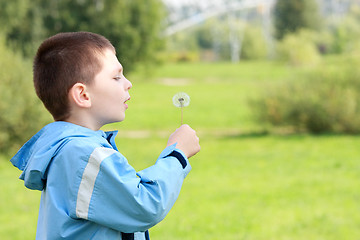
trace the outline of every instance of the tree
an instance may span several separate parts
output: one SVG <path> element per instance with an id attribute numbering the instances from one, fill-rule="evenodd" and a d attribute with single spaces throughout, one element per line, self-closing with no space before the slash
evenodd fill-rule
<path id="1" fill-rule="evenodd" d="M 93 1 L 79 0 L 75 1 L 71 0 L 16 0 L 12 1 L 3 1 L 0 5 L 0 22 L 4 26 L 8 26 L 5 32 L 8 41 L 15 48 L 21 49 L 24 55 L 29 56 L 33 55 L 40 42 L 49 36 L 59 32 L 76 31 L 92 31 L 103 35 L 108 38 L 115 46 L 120 59 L 126 70 L 132 69 L 137 63 L 144 62 L 149 62 L 153 60 L 156 50 L 162 46 L 162 41 L 160 35 L 162 24 L 162 19 L 164 15 L 163 5 L 160 0 L 91 0 Z M 20 13 L 20 18 L 17 17 L 17 12 L 13 9 L 22 9 Z M 5 23 L 9 21 L 10 25 Z"/>
<path id="2" fill-rule="evenodd" d="M 14 155 L 19 148 L 23 144 L 34 134 L 44 126 L 44 124 L 50 122 L 51 118 L 42 106 L 41 102 L 36 96 L 35 91 L 29 89 L 33 89 L 33 84 L 31 76 L 31 63 L 29 60 L 25 60 L 22 56 L 6 47 L 4 38 L 0 33 L 0 70 L 0 88 L 2 92 L 0 96 L 0 154 Z"/>
<path id="3" fill-rule="evenodd" d="M 317 4 L 315 0 L 278 0 L 274 8 L 274 22 L 277 39 L 282 39 L 286 34 L 296 32 L 302 28 L 313 29 L 318 29 L 320 26 L 320 15 Z"/>
<path id="4" fill-rule="evenodd" d="M 40 43 L 41 39 L 45 36 L 44 30 L 42 24 L 41 15 L 37 7 L 36 0 L 34 0 L 34 3 L 28 0 L 15 0 L 11 1 L 0 1 L 0 17 L 1 33 L 5 36 L 7 45 L 12 47 L 13 51 L 19 52 L 26 56 L 33 55 L 35 51 L 33 48 Z"/>

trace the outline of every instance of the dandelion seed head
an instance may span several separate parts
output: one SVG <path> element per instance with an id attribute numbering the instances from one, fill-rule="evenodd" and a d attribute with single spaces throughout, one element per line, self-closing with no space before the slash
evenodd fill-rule
<path id="1" fill-rule="evenodd" d="M 190 103 L 190 99 L 189 95 L 183 92 L 179 92 L 175 94 L 172 99 L 174 106 L 179 107 L 179 108 L 182 107 L 187 107 Z"/>

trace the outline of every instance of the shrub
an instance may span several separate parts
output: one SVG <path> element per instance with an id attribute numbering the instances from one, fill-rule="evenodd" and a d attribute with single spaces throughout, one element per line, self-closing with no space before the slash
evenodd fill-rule
<path id="1" fill-rule="evenodd" d="M 242 45 L 241 53 L 241 57 L 245 59 L 266 59 L 269 54 L 268 53 L 267 45 L 266 40 L 263 33 L 262 32 L 261 28 L 257 27 L 253 25 L 247 25 L 245 32 L 245 34 Z"/>
<path id="2" fill-rule="evenodd" d="M 315 34 L 308 30 L 301 30 L 301 31 L 291 34 L 286 35 L 278 44 L 277 49 L 278 58 L 294 66 L 315 65 L 320 62 L 320 55 L 316 45 L 315 38 Z"/>
<path id="3" fill-rule="evenodd" d="M 341 66 L 339 62 L 335 63 L 338 66 L 322 66 L 315 70 L 300 75 L 280 85 L 269 87 L 260 98 L 251 101 L 256 118 L 263 123 L 270 123 L 271 126 L 278 127 L 290 127 L 293 131 L 298 132 L 306 131 L 312 133 L 360 133 L 360 71 L 356 67 L 358 61 L 347 60 L 346 63 Z"/>
<path id="4" fill-rule="evenodd" d="M 9 50 L 5 45 L 4 38 L 0 36 L 0 70 L 0 87 L 1 91 L 0 98 L 0 153 L 8 155 L 9 154 L 14 154 L 16 150 L 44 125 L 44 123 L 50 121 L 50 119 L 45 112 L 33 89 L 32 78 L 31 65 L 30 61 L 25 60 L 19 55 Z"/>
<path id="5" fill-rule="evenodd" d="M 358 50 L 359 45 L 358 40 L 360 36 L 360 7 L 354 4 L 350 8 L 348 14 L 343 17 L 341 21 L 335 21 L 330 27 L 330 33 L 332 34 L 332 38 L 331 51 L 336 54 L 347 53 L 351 53 L 355 50 Z"/>

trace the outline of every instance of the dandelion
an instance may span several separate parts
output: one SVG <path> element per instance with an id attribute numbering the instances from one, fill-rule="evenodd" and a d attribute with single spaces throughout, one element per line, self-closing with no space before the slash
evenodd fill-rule
<path id="1" fill-rule="evenodd" d="M 183 123 L 183 107 L 187 107 L 190 103 L 190 96 L 183 92 L 178 92 L 173 96 L 172 100 L 175 107 L 181 108 L 181 126 Z"/>

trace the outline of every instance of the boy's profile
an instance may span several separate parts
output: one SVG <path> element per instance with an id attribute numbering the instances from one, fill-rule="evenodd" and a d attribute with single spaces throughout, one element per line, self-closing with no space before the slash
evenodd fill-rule
<path id="1" fill-rule="evenodd" d="M 148 229 L 162 220 L 168 213 L 178 197 L 183 181 L 191 169 L 188 159 L 200 150 L 199 140 L 195 132 L 187 125 L 182 125 L 169 137 L 166 148 L 162 152 L 154 165 L 139 172 L 129 165 L 125 157 L 119 153 L 115 144 L 116 131 L 104 132 L 100 129 L 103 125 L 124 120 L 127 102 L 130 98 L 129 91 L 133 85 L 124 77 L 122 66 L 118 60 L 113 46 L 104 36 L 88 32 L 74 32 L 70 33 L 59 33 L 45 40 L 40 46 L 35 57 L 33 68 L 34 73 L 33 77 L 36 93 L 55 120 L 43 128 L 26 143 L 10 161 L 23 172 L 20 177 L 28 188 L 42 191 L 37 228 L 36 239 L 149 239 Z"/>

